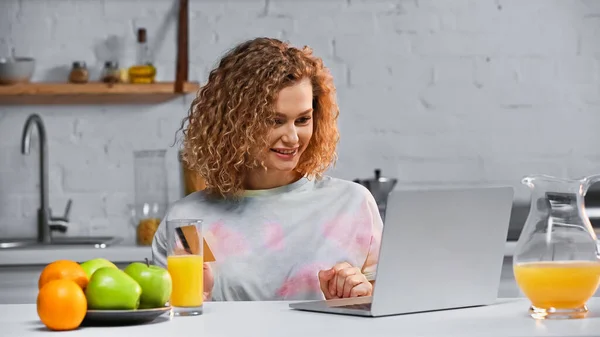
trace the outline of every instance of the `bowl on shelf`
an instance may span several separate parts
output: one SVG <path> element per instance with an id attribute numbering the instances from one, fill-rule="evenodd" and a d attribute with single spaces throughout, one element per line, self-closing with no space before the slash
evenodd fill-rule
<path id="1" fill-rule="evenodd" d="M 28 83 L 33 75 L 35 68 L 35 59 L 28 57 L 11 57 L 7 58 L 0 58 L 0 85 L 9 85 L 21 83 Z"/>

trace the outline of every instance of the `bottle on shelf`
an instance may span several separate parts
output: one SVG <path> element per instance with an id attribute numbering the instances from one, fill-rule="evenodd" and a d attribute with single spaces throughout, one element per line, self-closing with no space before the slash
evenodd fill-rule
<path id="1" fill-rule="evenodd" d="M 130 67 L 128 71 L 128 75 L 130 83 L 137 84 L 143 84 L 154 83 L 156 74 L 156 69 L 153 63 L 153 59 L 151 51 L 147 41 L 147 33 L 145 28 L 139 28 L 137 32 L 137 57 L 136 64 Z"/>

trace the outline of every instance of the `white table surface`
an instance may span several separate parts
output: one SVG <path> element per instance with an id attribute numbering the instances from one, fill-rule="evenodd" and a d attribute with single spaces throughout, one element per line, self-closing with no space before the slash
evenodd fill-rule
<path id="1" fill-rule="evenodd" d="M 593 298 L 588 304 L 590 311 L 588 318 L 573 320 L 536 321 L 527 315 L 528 300 L 521 299 L 499 299 L 497 304 L 481 307 L 373 318 L 296 311 L 288 308 L 289 302 L 205 302 L 205 312 L 202 316 L 190 317 L 175 317 L 171 319 L 166 315 L 159 317 L 155 322 L 143 325 L 123 327 L 84 327 L 77 330 L 59 333 L 61 336 L 103 337 L 110 336 L 144 337 L 187 336 L 207 337 L 212 336 L 232 337 L 243 336 L 277 337 L 338 336 L 350 337 L 401 336 L 581 336 L 600 336 L 600 299 Z M 34 304 L 19 304 L 15 305 L 0 305 L 0 336 L 49 336 L 49 331 L 39 322 Z"/>

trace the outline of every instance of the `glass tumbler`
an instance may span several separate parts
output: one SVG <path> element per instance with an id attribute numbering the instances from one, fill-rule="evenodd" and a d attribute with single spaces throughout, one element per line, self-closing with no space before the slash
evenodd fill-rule
<path id="1" fill-rule="evenodd" d="M 202 220 L 196 219 L 175 219 L 173 220 L 167 220 L 167 267 L 172 279 L 172 291 L 170 301 L 175 316 L 193 316 L 202 314 L 203 310 L 203 247 Z"/>

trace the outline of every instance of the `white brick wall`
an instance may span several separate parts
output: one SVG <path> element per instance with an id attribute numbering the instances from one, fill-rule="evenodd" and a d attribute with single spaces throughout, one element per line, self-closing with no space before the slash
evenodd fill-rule
<path id="1" fill-rule="evenodd" d="M 600 95 L 599 63 L 600 3 L 592 1 L 505 0 L 362 0 L 283 1 L 275 0 L 191 0 L 190 78 L 202 81 L 221 53 L 242 39 L 264 34 L 285 39 L 299 45 L 310 44 L 334 72 L 339 92 L 342 137 L 339 162 L 331 174 L 348 179 L 371 176 L 373 168 L 382 168 L 384 174 L 398 177 L 403 185 L 468 185 L 507 183 L 517 187 L 517 198 L 527 198 L 527 192 L 518 182 L 523 175 L 535 173 L 575 176 L 600 172 Z M 43 115 L 49 136 L 51 205 L 55 213 L 61 213 L 68 198 L 73 198 L 71 235 L 102 234 L 133 236 L 125 205 L 133 200 L 132 150 L 167 148 L 171 201 L 179 197 L 179 170 L 175 148 L 170 147 L 176 130 L 189 105 L 190 97 L 165 104 L 152 106 L 0 107 L 0 237 L 34 236 L 37 204 L 38 165 L 37 144 L 27 158 L 19 153 L 21 129 L 27 115 L 34 112 Z M 123 38 L 128 48 L 119 61 L 127 66 L 134 55 L 134 26 L 145 25 L 157 50 L 158 79 L 174 79 L 175 51 L 175 30 L 172 13 L 173 0 L 138 1 L 134 0 L 4 0 L 0 2 L 0 54 L 7 54 L 13 47 L 18 54 L 32 56 L 38 60 L 34 80 L 61 80 L 73 60 L 84 60 L 98 72 L 102 64 L 95 53 L 109 34 Z"/>

